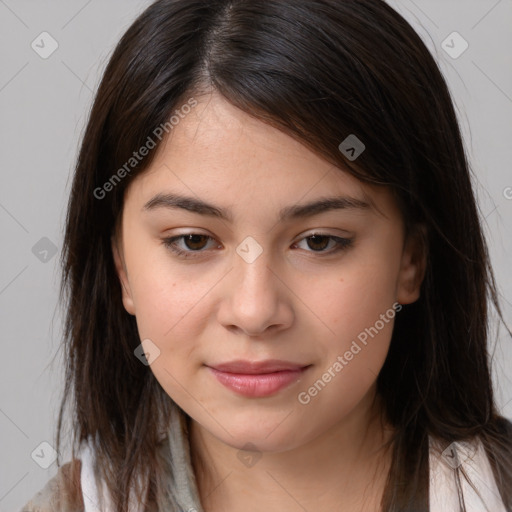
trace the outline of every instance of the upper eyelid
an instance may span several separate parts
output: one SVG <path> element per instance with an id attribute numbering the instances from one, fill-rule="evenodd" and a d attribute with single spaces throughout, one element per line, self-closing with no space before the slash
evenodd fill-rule
<path id="1" fill-rule="evenodd" d="M 337 234 L 330 231 L 319 229 L 314 229 L 311 231 L 298 235 L 296 240 L 299 241 L 305 238 L 308 238 L 312 236 L 323 236 L 335 238 L 351 238 L 354 236 L 347 234 L 348 235 Z M 180 233 L 175 235 L 171 235 L 163 237 L 164 240 L 176 239 L 177 240 L 184 237 L 192 235 L 196 235 L 203 236 L 207 237 L 218 242 L 218 240 L 213 236 L 209 234 L 198 231 L 188 231 L 190 232 Z"/>
<path id="2" fill-rule="evenodd" d="M 355 235 L 351 231 L 338 228 L 311 228 L 296 236 L 296 239 L 300 239 L 311 236 L 315 235 L 324 236 L 329 236 L 341 238 L 351 238 Z M 197 235 L 206 236 L 213 239 L 217 240 L 216 237 L 206 232 L 202 232 L 202 228 L 188 228 L 191 230 L 181 233 L 171 234 L 167 236 L 162 237 L 166 239 L 173 238 L 177 238 L 190 235 Z"/>

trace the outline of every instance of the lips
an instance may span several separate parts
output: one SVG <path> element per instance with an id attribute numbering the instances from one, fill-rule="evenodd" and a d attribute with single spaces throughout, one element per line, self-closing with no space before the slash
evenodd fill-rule
<path id="1" fill-rule="evenodd" d="M 207 367 L 217 380 L 227 388 L 242 396 L 254 398 L 259 398 L 273 395 L 292 384 L 299 381 L 304 373 L 311 365 L 303 365 L 295 363 L 277 360 L 268 360 L 259 362 L 238 360 Z"/>

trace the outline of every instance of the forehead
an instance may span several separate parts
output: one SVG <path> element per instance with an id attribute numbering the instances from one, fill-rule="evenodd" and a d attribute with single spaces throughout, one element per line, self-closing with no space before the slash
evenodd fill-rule
<path id="1" fill-rule="evenodd" d="M 235 107 L 218 94 L 213 93 L 197 98 L 197 105 L 174 126 L 169 135 L 162 143 L 150 167 L 133 180 L 127 192 L 126 201 L 135 201 L 141 208 L 157 194 L 174 193 L 225 206 L 233 211 L 239 208 L 257 215 L 265 209 L 282 213 L 284 207 L 294 204 L 311 202 L 314 198 L 340 196 L 367 203 L 381 213 L 396 209 L 389 189 L 363 183 L 347 172 L 333 165 L 287 134 L 255 118 Z"/>

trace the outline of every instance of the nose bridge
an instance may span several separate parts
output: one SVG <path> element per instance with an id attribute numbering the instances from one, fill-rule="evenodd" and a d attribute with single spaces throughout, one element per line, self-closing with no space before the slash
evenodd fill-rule
<path id="1" fill-rule="evenodd" d="M 228 294 L 222 309 L 221 322 L 226 326 L 236 326 L 247 333 L 256 334 L 261 333 L 266 330 L 269 326 L 276 325 L 282 326 L 289 323 L 292 315 L 284 297 L 275 271 L 272 267 L 272 255 L 270 249 L 264 249 L 253 237 L 247 237 L 236 249 L 237 253 L 234 257 L 234 267 Z"/>
<path id="2" fill-rule="evenodd" d="M 251 236 L 247 236 L 236 248 L 235 267 L 235 274 L 239 280 L 240 290 L 243 294 L 251 295 L 271 292 L 275 292 L 274 273 L 271 268 L 272 263 L 271 252 L 270 248 L 265 248 Z"/>

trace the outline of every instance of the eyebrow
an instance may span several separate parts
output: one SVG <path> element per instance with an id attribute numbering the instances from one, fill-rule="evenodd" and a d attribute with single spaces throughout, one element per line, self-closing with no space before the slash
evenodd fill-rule
<path id="1" fill-rule="evenodd" d="M 333 210 L 368 210 L 372 209 L 371 204 L 367 202 L 357 198 L 346 196 L 339 196 L 337 197 L 324 197 L 308 203 L 289 206 L 282 209 L 279 213 L 279 221 L 282 222 L 289 220 L 309 217 Z M 162 208 L 171 209 L 181 209 L 202 215 L 221 219 L 229 222 L 233 222 L 233 216 L 231 211 L 192 197 L 175 194 L 165 194 L 159 193 L 150 199 L 143 207 L 143 211 L 151 211 Z"/>

